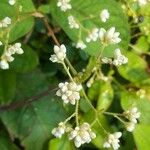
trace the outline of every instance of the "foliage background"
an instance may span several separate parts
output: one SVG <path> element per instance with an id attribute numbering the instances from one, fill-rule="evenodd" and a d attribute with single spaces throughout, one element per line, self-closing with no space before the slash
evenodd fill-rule
<path id="1" fill-rule="evenodd" d="M 53 52 L 53 46 L 55 43 L 53 40 L 53 32 L 60 43 L 64 43 L 67 47 L 67 56 L 77 70 L 80 71 L 89 63 L 89 58 L 98 54 L 101 44 L 97 42 L 89 44 L 85 51 L 78 50 L 72 46 L 72 42 L 77 42 L 79 33 L 69 29 L 67 22 L 68 13 L 62 13 L 56 6 L 56 0 L 18 0 L 15 7 L 10 6 L 6 0 L 0 0 L 0 20 L 6 16 L 12 17 L 13 23 L 11 27 L 7 30 L 0 31 L 0 41 L 11 43 L 18 41 L 23 44 L 24 54 L 21 56 L 15 56 L 15 61 L 10 64 L 10 69 L 5 71 L 0 69 L 0 150 L 34 150 L 60 150 L 71 150 L 75 149 L 72 143 L 67 140 L 65 136 L 60 140 L 55 138 L 51 135 L 51 131 L 59 122 L 63 120 L 72 112 L 73 108 L 69 106 L 63 107 L 62 103 L 55 95 L 56 88 L 58 83 L 68 79 L 62 67 L 49 61 L 49 57 Z M 92 27 L 102 27 L 109 28 L 114 25 L 121 34 L 122 41 L 119 46 L 130 61 L 127 65 L 116 68 L 111 66 L 103 65 L 102 70 L 104 74 L 113 78 L 112 82 L 107 83 L 100 81 L 96 81 L 90 89 L 87 89 L 88 96 L 97 109 L 105 107 L 108 111 L 117 112 L 121 112 L 132 105 L 136 105 L 142 114 L 139 123 L 132 135 L 123 130 L 123 126 L 115 119 L 111 117 L 101 116 L 100 120 L 105 128 L 111 131 L 121 130 L 123 134 L 120 150 L 149 150 L 150 138 L 149 140 L 150 130 L 150 54 L 149 50 L 150 44 L 150 3 L 140 9 L 135 3 L 134 6 L 131 0 L 127 1 L 130 8 L 125 13 L 121 7 L 124 2 L 112 0 L 81 0 L 72 0 L 73 9 L 68 12 L 74 15 L 80 20 L 82 25 L 88 29 Z M 112 16 L 110 20 L 105 24 L 101 22 L 96 18 L 83 20 L 90 14 L 96 15 L 99 10 L 108 8 Z M 85 145 L 79 149 L 102 149 L 102 145 L 104 138 L 102 131 L 95 125 L 97 137 L 92 144 Z M 81 101 L 80 106 L 84 119 L 90 122 L 93 115 L 87 104 Z M 104 50 L 104 56 L 112 56 L 115 46 L 110 46 Z M 85 39 L 86 35 L 84 28 L 81 28 L 81 39 Z M 19 5 L 22 5 L 22 12 L 19 14 Z M 4 47 L 0 47 L 0 54 L 2 54 Z M 136 13 L 137 23 L 133 22 Z M 92 62 L 89 68 L 94 65 Z M 10 33 L 7 39 L 7 33 Z M 49 27 L 46 26 L 48 21 Z M 88 74 L 85 80 L 87 80 Z M 105 94 L 103 93 L 109 91 Z"/>

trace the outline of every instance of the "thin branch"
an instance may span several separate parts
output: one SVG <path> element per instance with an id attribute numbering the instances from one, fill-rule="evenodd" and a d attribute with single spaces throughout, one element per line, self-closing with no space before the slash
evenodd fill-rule
<path id="1" fill-rule="evenodd" d="M 16 102 L 14 102 L 8 105 L 0 105 L 0 112 L 10 110 L 14 110 L 18 108 L 20 108 L 24 106 L 26 106 L 32 103 L 33 102 L 40 100 L 40 98 L 44 97 L 50 94 L 50 92 L 55 91 L 57 88 L 52 89 L 52 87 L 49 87 L 49 88 L 41 93 L 28 98 L 22 99 L 24 100 L 19 100 Z"/>

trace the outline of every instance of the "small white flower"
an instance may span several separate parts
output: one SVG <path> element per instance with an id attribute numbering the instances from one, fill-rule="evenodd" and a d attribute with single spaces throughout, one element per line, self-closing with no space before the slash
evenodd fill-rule
<path id="1" fill-rule="evenodd" d="M 5 17 L 4 19 L 0 21 L 0 28 L 4 28 L 9 27 L 7 26 L 11 24 L 11 19 L 9 17 Z"/>
<path id="2" fill-rule="evenodd" d="M 100 60 L 105 64 L 112 64 L 112 59 L 110 58 L 104 57 Z"/>
<path id="3" fill-rule="evenodd" d="M 120 49 L 116 49 L 114 53 L 114 57 L 113 64 L 116 66 L 120 66 L 120 65 L 128 63 L 128 58 L 121 54 L 121 53 Z"/>
<path id="4" fill-rule="evenodd" d="M 120 132 L 116 132 L 112 134 L 110 134 L 108 135 L 108 139 L 107 140 L 103 145 L 104 148 L 111 148 L 111 147 L 115 150 L 117 150 L 120 146 L 119 142 L 120 143 L 119 139 L 122 135 L 122 133 Z"/>
<path id="5" fill-rule="evenodd" d="M 127 119 L 129 119 L 129 121 L 136 124 L 137 122 L 138 117 L 139 118 L 141 114 L 138 110 L 137 107 L 134 107 L 130 109 L 125 111 L 124 114 Z"/>
<path id="6" fill-rule="evenodd" d="M 69 136 L 69 140 L 74 140 L 74 143 L 77 148 L 79 148 L 82 144 L 89 143 L 90 143 L 92 139 L 96 138 L 96 134 L 93 132 L 92 131 L 89 124 L 88 123 L 84 123 L 80 126 L 79 127 L 75 127 L 75 129 L 70 132 Z"/>
<path id="7" fill-rule="evenodd" d="M 147 0 L 137 0 L 139 5 L 142 6 L 147 4 Z"/>
<path id="8" fill-rule="evenodd" d="M 97 28 L 93 28 L 95 29 L 91 29 L 93 30 L 91 31 L 86 39 L 86 43 L 87 41 L 88 43 L 92 41 L 96 41 L 98 38 L 99 33 L 98 35 L 99 29 Z"/>
<path id="9" fill-rule="evenodd" d="M 65 11 L 63 12 L 67 11 L 67 10 L 72 8 L 71 3 L 70 5 L 70 0 L 58 0 L 57 5 L 59 8 L 60 6 L 61 11 Z"/>
<path id="10" fill-rule="evenodd" d="M 63 62 L 66 56 L 66 49 L 65 45 L 62 44 L 59 48 L 56 44 L 54 47 L 54 53 L 56 54 L 52 55 L 51 55 L 50 59 L 52 62 L 56 62 L 61 63 Z"/>
<path id="11" fill-rule="evenodd" d="M 9 69 L 9 65 L 7 61 L 5 60 L 0 60 L 0 68 L 6 70 L 4 69 Z"/>
<path id="12" fill-rule="evenodd" d="M 68 22 L 71 29 L 75 28 L 78 29 L 79 29 L 79 25 L 73 16 L 68 16 Z"/>
<path id="13" fill-rule="evenodd" d="M 91 87 L 94 81 L 94 78 L 92 77 L 87 81 L 86 85 L 89 89 Z"/>
<path id="14" fill-rule="evenodd" d="M 84 43 L 84 42 L 80 40 L 80 41 L 77 42 L 76 47 L 77 48 L 79 48 L 83 50 L 84 49 L 87 47 Z"/>
<path id="15" fill-rule="evenodd" d="M 127 131 L 132 132 L 135 128 L 135 123 L 131 122 L 128 122 L 126 125 L 126 127 Z"/>
<path id="16" fill-rule="evenodd" d="M 100 14 L 100 17 L 102 22 L 106 22 L 109 18 L 110 15 L 107 9 L 103 9 Z"/>
<path id="17" fill-rule="evenodd" d="M 106 31 L 104 28 L 101 28 L 99 32 L 99 37 L 102 43 L 111 44 L 116 44 L 120 42 L 121 40 L 119 37 L 120 33 L 119 32 L 115 32 L 115 27 L 111 27 L 110 29 Z"/>
<path id="18" fill-rule="evenodd" d="M 9 4 L 12 5 L 14 5 L 16 2 L 16 0 L 9 0 Z"/>
<path id="19" fill-rule="evenodd" d="M 8 62 L 10 62 L 14 61 L 14 57 L 11 56 L 16 53 L 17 54 L 23 54 L 23 49 L 21 47 L 21 43 L 16 43 L 13 45 L 9 45 L 7 50 L 2 54 L 0 62 L 1 62 L 0 67 L 0 68 L 5 69 L 9 69 L 9 65 Z"/>
<path id="20" fill-rule="evenodd" d="M 3 44 L 0 40 L 0 46 L 4 45 Z"/>
<path id="21" fill-rule="evenodd" d="M 59 89 L 56 93 L 56 95 L 62 98 L 63 102 L 67 104 L 68 103 L 72 103 L 70 104 L 75 105 L 76 101 L 80 99 L 80 95 L 79 91 L 81 90 L 82 86 L 80 85 L 78 85 L 74 82 L 69 82 L 71 83 L 66 82 L 64 83 L 60 83 L 59 85 Z"/>
<path id="22" fill-rule="evenodd" d="M 64 133 L 65 133 L 66 127 L 64 123 L 62 122 L 61 121 L 58 125 L 58 127 L 57 127 L 52 130 L 52 134 L 57 138 L 61 138 Z"/>

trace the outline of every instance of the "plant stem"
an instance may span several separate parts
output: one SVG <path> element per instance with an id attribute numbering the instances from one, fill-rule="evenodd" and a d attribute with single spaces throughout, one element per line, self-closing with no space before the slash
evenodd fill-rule
<path id="1" fill-rule="evenodd" d="M 77 72 L 74 68 L 70 62 L 66 57 L 65 60 L 70 69 L 74 76 L 75 74 L 76 76 Z"/>
<path id="2" fill-rule="evenodd" d="M 76 126 L 80 126 L 79 125 L 78 113 L 79 109 L 79 100 L 77 100 L 76 103 L 75 113 L 76 115 Z"/>
<path id="3" fill-rule="evenodd" d="M 74 113 L 63 122 L 66 123 L 73 118 L 76 114 L 77 113 Z"/>

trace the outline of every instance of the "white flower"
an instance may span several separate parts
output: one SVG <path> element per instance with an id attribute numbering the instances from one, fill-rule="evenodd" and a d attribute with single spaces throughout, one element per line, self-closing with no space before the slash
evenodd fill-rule
<path id="1" fill-rule="evenodd" d="M 99 29 L 98 28 L 94 28 L 89 34 L 87 38 L 86 39 L 86 40 L 88 43 L 92 41 L 96 41 L 98 39 L 98 35 Z"/>
<path id="2" fill-rule="evenodd" d="M 78 24 L 73 16 L 68 16 L 68 20 L 70 28 L 74 28 L 79 29 L 79 24 Z"/>
<path id="3" fill-rule="evenodd" d="M 62 44 L 59 48 L 56 44 L 54 47 L 54 53 L 56 54 L 52 55 L 51 55 L 50 59 L 52 62 L 56 62 L 60 63 L 63 62 L 66 56 L 66 49 L 65 45 Z"/>
<path id="4" fill-rule="evenodd" d="M 112 64 L 112 59 L 110 58 L 104 57 L 100 60 L 105 64 Z"/>
<path id="5" fill-rule="evenodd" d="M 9 4 L 12 5 L 14 5 L 16 2 L 16 0 L 9 0 Z"/>
<path id="6" fill-rule="evenodd" d="M 87 81 L 86 85 L 89 89 L 91 87 L 94 81 L 94 78 L 92 77 Z"/>
<path id="7" fill-rule="evenodd" d="M 132 132 L 135 128 L 135 123 L 131 122 L 128 122 L 126 125 L 126 127 L 127 131 Z"/>
<path id="8" fill-rule="evenodd" d="M 100 17 L 102 22 L 106 22 L 107 20 L 107 18 L 108 20 L 110 15 L 107 9 L 103 9 L 100 14 Z"/>
<path id="9" fill-rule="evenodd" d="M 9 69 L 9 65 L 8 62 L 10 62 L 14 61 L 14 57 L 11 56 L 16 53 L 17 54 L 23 54 L 24 53 L 22 48 L 21 47 L 21 43 L 16 43 L 13 45 L 9 45 L 7 50 L 5 51 L 4 52 L 1 57 L 0 64 L 1 62 L 0 67 L 0 68 L 5 69 Z"/>
<path id="10" fill-rule="evenodd" d="M 121 40 L 119 37 L 120 33 L 119 32 L 115 32 L 115 27 L 111 27 L 110 29 L 106 31 L 104 28 L 101 28 L 99 32 L 99 37 L 102 43 L 111 44 L 116 44 L 120 42 Z"/>
<path id="11" fill-rule="evenodd" d="M 9 17 L 5 17 L 4 19 L 0 21 L 0 28 L 4 28 L 9 27 L 7 26 L 11 24 L 11 19 Z"/>
<path id="12" fill-rule="evenodd" d="M 81 85 L 78 85 L 74 82 L 69 82 L 71 83 L 66 82 L 64 83 L 60 83 L 59 85 L 59 89 L 56 93 L 56 95 L 62 98 L 63 102 L 67 104 L 68 103 L 72 103 L 70 104 L 75 105 L 77 99 L 78 101 L 80 98 L 79 90 L 80 91 L 82 87 Z"/>
<path id="13" fill-rule="evenodd" d="M 83 50 L 84 49 L 87 47 L 84 43 L 84 42 L 80 40 L 80 41 L 77 42 L 76 47 L 77 48 L 79 48 Z"/>
<path id="14" fill-rule="evenodd" d="M 74 140 L 74 143 L 77 148 L 81 146 L 81 145 L 86 143 L 90 143 L 92 139 L 96 138 L 96 134 L 93 132 L 92 131 L 89 124 L 88 123 L 84 123 L 80 126 L 79 127 L 75 127 L 75 129 L 70 132 L 69 136 L 69 140 Z"/>
<path id="15" fill-rule="evenodd" d="M 107 140 L 103 145 L 104 148 L 111 148 L 111 147 L 115 150 L 116 150 L 120 147 L 119 143 L 120 143 L 119 139 L 122 135 L 122 133 L 120 132 L 116 132 L 112 134 L 110 134 L 108 135 L 108 139 Z"/>
<path id="16" fill-rule="evenodd" d="M 0 46 L 4 45 L 3 44 L 0 40 Z"/>
<path id="17" fill-rule="evenodd" d="M 137 122 L 138 117 L 139 118 L 141 114 L 138 110 L 137 107 L 134 107 L 130 109 L 125 111 L 124 114 L 127 119 L 129 119 L 129 121 L 136 124 Z"/>
<path id="18" fill-rule="evenodd" d="M 70 5 L 70 0 L 58 0 L 57 4 L 58 8 L 59 6 L 62 12 L 63 10 L 65 12 L 67 10 L 72 8 L 71 3 Z"/>
<path id="19" fill-rule="evenodd" d="M 58 125 L 58 127 L 54 128 L 51 133 L 57 138 L 61 138 L 64 133 L 65 133 L 66 127 L 64 123 L 62 122 L 61 121 Z"/>
<path id="20" fill-rule="evenodd" d="M 1 60 L 0 63 L 0 68 L 6 70 L 4 69 L 9 69 L 9 65 L 7 61 L 5 60 Z"/>
<path id="21" fill-rule="evenodd" d="M 147 0 L 137 0 L 139 5 L 142 6 L 147 4 Z"/>
<path id="22" fill-rule="evenodd" d="M 123 64 L 126 64 L 128 62 L 128 58 L 121 54 L 121 53 L 120 49 L 116 49 L 114 54 L 114 58 L 113 63 L 115 66 L 119 66 Z"/>

